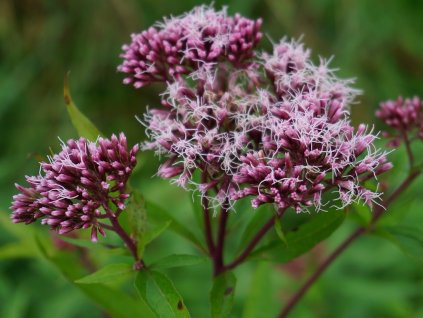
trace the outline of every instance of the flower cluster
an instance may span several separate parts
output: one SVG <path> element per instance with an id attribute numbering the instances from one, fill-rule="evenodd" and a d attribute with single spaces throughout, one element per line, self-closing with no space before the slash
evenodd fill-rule
<path id="1" fill-rule="evenodd" d="M 312 205 L 318 209 L 327 203 L 322 201 L 322 193 L 329 191 L 341 207 L 360 200 L 370 205 L 380 194 L 366 188 L 364 182 L 391 168 L 384 153 L 375 148 L 373 143 L 376 137 L 362 124 L 355 130 L 349 122 L 349 107 L 358 91 L 351 87 L 352 80 L 340 80 L 329 66 L 329 62 L 323 59 L 316 64 L 311 61 L 309 52 L 300 42 L 284 39 L 274 45 L 273 54 L 248 52 L 249 60 L 243 60 L 242 67 L 219 58 L 211 62 L 205 56 L 195 55 L 202 62 L 168 84 L 162 96 L 162 108 L 153 108 L 148 111 L 143 120 L 150 140 L 142 145 L 146 149 L 151 149 L 168 158 L 159 169 L 158 175 L 164 178 L 175 178 L 178 185 L 185 187 L 191 182 L 204 195 L 214 200 L 217 204 L 230 203 L 247 196 L 253 196 L 252 204 L 255 208 L 264 203 L 273 203 L 282 209 L 292 207 L 299 212 Z M 213 26 L 220 24 L 221 12 L 213 13 L 208 7 L 207 24 Z M 204 6 L 176 19 L 176 21 L 191 21 L 197 19 L 198 12 L 204 12 Z M 247 22 L 245 31 L 227 29 L 229 38 L 251 33 L 254 28 Z M 140 56 L 125 57 L 124 63 L 144 62 Z M 201 173 L 201 182 L 196 177 L 196 171 Z M 254 48 L 255 42 L 248 49 Z"/>
<path id="2" fill-rule="evenodd" d="M 128 74 L 123 83 L 132 84 L 136 89 L 156 81 L 163 82 L 179 79 L 182 74 L 187 74 L 197 69 L 204 63 L 212 63 L 225 60 L 235 64 L 240 67 L 243 62 L 253 56 L 253 49 L 262 36 L 260 32 L 261 20 L 253 21 L 238 15 L 229 18 L 225 9 L 217 12 L 206 6 L 200 6 L 181 16 L 167 19 L 153 27 L 138 34 L 132 34 L 132 42 L 128 45 L 124 45 L 122 57 L 124 61 L 117 70 Z"/>
<path id="3" fill-rule="evenodd" d="M 381 102 L 379 110 L 375 114 L 388 125 L 396 130 L 396 134 L 384 133 L 387 138 L 392 138 L 389 144 L 391 146 L 398 147 L 403 137 L 412 138 L 417 137 L 415 138 L 423 139 L 423 101 L 417 96 L 411 99 L 404 99 L 401 97 L 394 101 Z"/>
<path id="4" fill-rule="evenodd" d="M 62 146 L 62 151 L 49 158 L 49 162 L 41 162 L 41 169 L 44 175 L 26 177 L 29 187 L 24 187 L 16 183 L 16 187 L 21 192 L 13 197 L 12 210 L 13 210 L 12 219 L 14 223 L 23 222 L 28 224 L 40 219 L 42 224 L 46 224 L 61 235 L 76 229 L 92 227 L 92 239 L 97 240 L 97 230 L 104 236 L 104 231 L 97 220 L 108 217 L 113 204 L 117 212 L 123 210 L 125 206 L 125 201 L 128 197 L 125 186 L 136 164 L 136 154 L 138 150 L 138 144 L 129 151 L 125 135 L 121 133 L 118 137 L 114 135 L 109 139 L 100 138 L 95 142 L 91 142 L 83 138 L 76 140 L 70 140 Z"/>
<path id="5" fill-rule="evenodd" d="M 233 175 L 234 182 L 246 186 L 234 194 L 236 199 L 249 195 L 256 196 L 252 202 L 253 208 L 265 203 L 275 203 L 281 210 L 292 206 L 298 213 L 311 205 L 319 209 L 322 205 L 322 192 L 333 189 L 337 199 L 341 201 L 340 207 L 346 206 L 357 200 L 361 200 L 370 205 L 380 195 L 365 188 L 362 184 L 365 180 L 370 179 L 391 168 L 391 164 L 387 162 L 385 154 L 372 150 L 372 143 L 375 137 L 365 132 L 365 125 L 360 125 L 356 132 L 345 120 L 334 123 L 327 122 L 327 118 L 316 117 L 311 113 L 304 113 L 294 111 L 287 120 L 278 123 L 277 127 L 267 126 L 274 131 L 268 131 L 273 135 L 273 139 L 267 138 L 268 142 L 263 144 L 262 150 L 241 156 L 242 163 L 238 172 Z"/>

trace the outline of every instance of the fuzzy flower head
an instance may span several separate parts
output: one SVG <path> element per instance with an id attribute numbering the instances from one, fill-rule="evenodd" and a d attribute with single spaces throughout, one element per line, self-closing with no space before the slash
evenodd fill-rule
<path id="1" fill-rule="evenodd" d="M 238 171 L 234 174 L 233 179 L 242 188 L 233 194 L 234 199 L 239 199 L 246 196 L 254 196 L 252 202 L 253 208 L 265 203 L 274 203 L 279 209 L 294 208 L 298 213 L 312 206 L 319 210 L 329 203 L 322 201 L 322 197 L 325 192 L 332 193 L 331 205 L 342 208 L 355 202 L 361 201 L 371 206 L 380 194 L 367 189 L 364 185 L 365 181 L 373 178 L 391 168 L 391 164 L 386 161 L 386 154 L 375 149 L 373 143 L 375 136 L 365 131 L 366 127 L 362 125 L 355 131 L 345 120 L 334 123 L 329 123 L 326 118 L 317 118 L 311 113 L 303 113 L 295 111 L 289 119 L 275 123 L 273 118 L 270 122 L 265 122 L 266 134 L 264 138 L 266 141 L 259 152 L 252 152 L 242 156 Z"/>
<path id="2" fill-rule="evenodd" d="M 376 113 L 377 117 L 384 121 L 385 124 L 393 128 L 397 132 L 393 134 L 386 132 L 383 134 L 387 137 L 392 139 L 388 145 L 396 147 L 401 143 L 401 140 L 406 134 L 409 139 L 419 138 L 417 139 L 423 139 L 423 101 L 417 96 L 411 99 L 404 99 L 400 97 L 396 100 L 391 100 L 381 103 L 379 109 Z"/>
<path id="3" fill-rule="evenodd" d="M 239 66 L 254 55 L 253 49 L 260 40 L 262 36 L 260 32 L 261 20 L 253 21 L 238 15 L 228 16 L 225 8 L 220 11 L 215 11 L 210 7 L 203 5 L 187 13 L 177 17 L 166 18 L 147 30 L 137 34 L 132 34 L 132 43 L 123 46 L 123 52 L 121 56 L 124 60 L 117 70 L 128 75 L 124 80 L 124 84 L 132 84 L 136 89 L 154 82 L 164 82 L 179 79 L 183 74 L 187 74 L 204 64 L 220 61 L 228 61 Z"/>
<path id="4" fill-rule="evenodd" d="M 40 219 L 42 224 L 46 224 L 61 234 L 67 233 L 76 229 L 92 227 L 92 239 L 97 240 L 97 231 L 104 235 L 104 231 L 98 223 L 99 219 L 104 218 L 106 208 L 115 207 L 116 211 L 122 211 L 125 206 L 125 201 L 128 197 L 125 186 L 136 164 L 137 145 L 128 151 L 126 138 L 123 133 L 118 136 L 113 135 L 110 139 L 100 138 L 95 142 L 91 142 L 83 138 L 76 140 L 71 139 L 61 146 L 63 150 L 49 158 L 49 162 L 41 162 L 41 168 L 42 174 L 38 176 L 27 176 L 26 180 L 29 186 L 25 187 L 15 184 L 20 193 L 13 197 L 12 208 L 12 220 L 16 223 L 23 222 L 28 224 Z"/>
<path id="5" fill-rule="evenodd" d="M 243 60 L 242 66 L 222 58 L 198 65 L 174 81 L 168 82 L 161 101 L 162 107 L 149 109 L 141 122 L 146 126 L 149 140 L 143 144 L 144 149 L 149 149 L 167 158 L 158 171 L 159 176 L 172 179 L 180 186 L 188 188 L 189 184 L 217 205 L 228 204 L 251 195 L 253 208 L 265 203 L 272 203 L 283 209 L 291 207 L 299 212 L 311 207 L 319 209 L 329 203 L 341 207 L 360 200 L 370 205 L 380 194 L 366 188 L 365 182 L 376 177 L 391 167 L 384 154 L 374 146 L 375 135 L 364 124 L 354 129 L 349 122 L 349 109 L 358 91 L 351 87 L 352 80 L 339 79 L 327 60 L 321 59 L 316 63 L 311 60 L 311 52 L 299 41 L 283 39 L 274 45 L 272 53 L 247 54 L 250 58 Z M 211 14 L 202 20 L 214 29 L 222 13 Z M 194 19 L 195 14 L 201 7 L 179 19 Z M 323 201 L 324 192 L 331 192 L 332 201 Z"/>

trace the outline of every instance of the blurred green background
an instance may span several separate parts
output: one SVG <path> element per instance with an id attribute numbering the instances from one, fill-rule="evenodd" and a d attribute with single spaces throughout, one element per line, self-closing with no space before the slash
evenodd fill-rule
<path id="1" fill-rule="evenodd" d="M 129 33 L 142 31 L 165 15 L 177 15 L 203 2 L 192 0 L 177 1 L 159 0 L 0 0 L 0 213 L 8 215 L 14 182 L 22 182 L 25 174 L 36 174 L 38 170 L 37 156 L 58 148 L 58 136 L 63 139 L 76 137 L 65 110 L 62 93 L 64 75 L 71 70 L 70 84 L 74 100 L 82 111 L 90 117 L 105 134 L 124 131 L 132 144 L 145 138 L 143 128 L 134 117 L 142 114 L 146 106 L 158 105 L 159 86 L 137 91 L 121 84 L 122 76 L 116 72 L 121 45 L 129 41 Z M 230 13 L 239 12 L 251 18 L 264 17 L 263 31 L 274 41 L 284 36 L 297 38 L 303 35 L 305 44 L 312 49 L 314 58 L 334 56 L 333 65 L 342 77 L 356 77 L 358 86 L 364 93 L 352 110 L 354 122 L 374 123 L 374 111 L 379 101 L 404 96 L 423 95 L 423 1 L 311 0 L 304 1 L 272 0 L 215 1 L 216 9 L 228 4 Z M 354 244 L 319 281 L 292 316 L 297 317 L 423 317 L 423 265 L 404 257 L 397 249 L 381 239 L 367 237 Z M 16 258 L 0 253 L 0 317 L 100 317 L 101 313 L 94 304 L 68 283 L 45 262 L 24 256 Z M 158 201 L 182 200 L 182 206 L 188 204 L 189 196 L 163 182 L 151 178 L 159 163 L 151 154 L 141 154 L 141 167 L 133 182 Z M 202 271 L 172 273 L 194 317 L 205 317 L 209 279 Z M 276 290 L 264 317 L 273 317 L 288 294 L 299 284 L 299 279 L 288 275 L 288 271 L 276 270 L 263 291 Z M 405 224 L 423 224 L 423 201 L 419 196 L 420 182 L 410 192 L 397 206 L 408 211 L 387 219 L 387 223 L 397 220 Z M 246 298 L 253 264 L 240 268 L 238 275 L 238 299 Z M 169 234 L 157 246 L 159 254 L 188 248 Z M 352 225 L 344 224 L 321 249 L 328 250 L 344 237 Z M 405 174 L 405 160 L 400 150 L 391 156 L 397 164 L 395 173 L 398 178 Z M 0 225 L 0 246 L 16 240 L 7 224 Z M 233 317 L 241 316 L 243 304 L 238 300 Z M 266 273 L 271 265 L 261 264 L 258 270 Z M 262 49 L 270 48 L 270 41 L 265 38 Z"/>

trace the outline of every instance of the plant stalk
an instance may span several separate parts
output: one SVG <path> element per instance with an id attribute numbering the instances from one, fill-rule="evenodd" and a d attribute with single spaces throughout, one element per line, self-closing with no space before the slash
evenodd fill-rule
<path id="1" fill-rule="evenodd" d="M 418 170 L 412 170 L 408 176 L 400 185 L 396 190 L 389 195 L 385 201 L 385 206 L 378 206 L 376 207 L 371 221 L 368 227 L 360 227 L 337 247 L 318 267 L 315 272 L 311 275 L 297 292 L 291 297 L 278 316 L 278 318 L 285 318 L 320 276 L 347 247 L 363 234 L 369 231 L 373 230 L 375 224 L 383 214 L 384 210 L 398 198 L 398 196 L 406 190 L 421 172 Z"/>
<path id="2" fill-rule="evenodd" d="M 224 270 L 229 270 L 234 268 L 241 264 L 250 254 L 256 246 L 265 235 L 274 225 L 277 217 L 282 217 L 282 216 L 286 210 L 285 208 L 284 210 L 282 210 L 278 211 L 277 216 L 274 216 L 266 223 L 263 226 L 255 236 L 251 240 L 243 252 L 232 262 L 224 267 Z"/>
<path id="3" fill-rule="evenodd" d="M 209 205 L 209 201 L 207 197 L 208 193 L 208 191 L 206 191 L 206 192 L 202 197 L 203 216 L 204 220 L 205 234 L 205 238 L 208 249 L 208 254 L 209 252 L 210 257 L 213 257 L 215 248 L 212 231 L 211 218 Z M 201 175 L 201 183 L 206 184 L 208 180 L 208 175 L 206 170 L 203 170 L 203 171 Z"/>
<path id="4" fill-rule="evenodd" d="M 214 277 L 218 276 L 220 273 L 224 271 L 224 262 L 223 258 L 224 248 L 224 244 L 226 233 L 226 229 L 227 221 L 229 214 L 226 202 L 222 207 L 220 212 L 220 216 L 218 232 L 216 249 L 215 249 L 213 254 L 214 268 Z"/>
<path id="5" fill-rule="evenodd" d="M 143 261 L 139 258 L 137 245 L 135 241 L 127 234 L 120 224 L 117 217 L 113 211 L 111 211 L 109 207 L 105 206 L 104 206 L 110 221 L 112 225 L 112 230 L 123 240 L 133 256 L 134 260 L 135 260 L 134 267 L 135 270 L 139 270 L 145 267 L 145 265 Z"/>

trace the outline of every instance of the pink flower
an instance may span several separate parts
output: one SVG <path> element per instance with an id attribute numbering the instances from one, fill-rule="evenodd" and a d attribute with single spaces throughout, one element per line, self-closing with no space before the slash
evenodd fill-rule
<path id="1" fill-rule="evenodd" d="M 385 132 L 385 136 L 391 138 L 390 145 L 393 146 L 399 146 L 406 133 L 407 135 L 412 134 L 406 137 L 411 139 L 415 137 L 423 140 L 423 103 L 420 98 L 417 96 L 411 99 L 404 99 L 401 97 L 394 101 L 391 100 L 381 103 L 378 111 L 376 112 L 376 116 L 385 122 L 389 126 L 395 129 L 396 133 L 392 134 Z"/>
<path id="2" fill-rule="evenodd" d="M 197 69 L 203 64 L 212 63 L 222 60 L 226 60 L 238 66 L 253 56 L 253 49 L 260 40 L 262 36 L 260 32 L 261 20 L 252 21 L 237 14 L 233 17 L 228 16 L 225 8 L 220 11 L 215 11 L 210 7 L 204 5 L 195 8 L 191 11 L 178 17 L 165 18 L 163 22 L 157 23 L 156 27 L 152 27 L 138 34 L 132 34 L 132 43 L 123 46 L 124 53 L 120 55 L 125 61 L 118 67 L 118 71 L 128 74 L 123 83 L 132 84 L 136 89 L 154 82 L 164 82 L 180 79 L 182 74 L 187 74 Z"/>
<path id="3" fill-rule="evenodd" d="M 349 107 L 359 91 L 351 87 L 352 80 L 339 79 L 324 58 L 316 64 L 310 60 L 311 52 L 299 41 L 282 40 L 274 46 L 272 54 L 255 54 L 253 49 L 259 34 L 256 22 L 241 17 L 229 18 L 224 11 L 216 12 L 207 7 L 199 7 L 184 16 L 164 21 L 160 33 L 172 28 L 182 34 L 191 31 L 178 51 L 183 56 L 181 65 L 189 65 L 182 77 L 167 73 L 166 91 L 162 94 L 162 108 L 153 108 L 145 114 L 143 123 L 147 128 L 149 140 L 141 146 L 167 158 L 158 171 L 158 176 L 174 179 L 177 184 L 187 188 L 190 184 L 202 194 L 218 205 L 252 195 L 252 205 L 256 207 L 265 203 L 273 203 L 281 208 L 292 207 L 298 212 L 311 207 L 319 208 L 329 203 L 323 199 L 324 192 L 332 192 L 332 205 L 338 199 L 341 207 L 360 200 L 370 205 L 380 194 L 365 188 L 363 182 L 375 178 L 392 166 L 386 159 L 386 154 L 377 149 L 373 144 L 376 137 L 362 124 L 355 130 L 349 122 Z M 230 39 L 249 40 L 247 45 L 240 45 L 247 50 L 233 59 Z M 203 177 L 200 183 L 196 176 L 196 171 Z M 240 23 L 240 28 L 233 27 L 234 23 Z M 206 32 L 210 38 L 205 41 Z"/>
<path id="4" fill-rule="evenodd" d="M 103 218 L 102 207 L 114 205 L 120 212 L 125 206 L 125 201 L 128 197 L 125 186 L 136 164 L 135 156 L 138 151 L 138 144 L 129 151 L 125 135 L 121 133 L 117 138 L 114 134 L 110 139 L 99 138 L 97 142 L 91 142 L 83 138 L 76 140 L 70 140 L 62 146 L 62 151 L 50 157 L 48 163 L 42 161 L 41 165 L 42 175 L 31 177 L 25 177 L 30 187 L 26 188 L 16 183 L 16 187 L 21 192 L 13 197 L 12 208 L 12 220 L 16 223 L 23 222 L 28 224 L 40 219 L 42 224 L 46 224 L 61 234 L 67 233 L 76 229 L 92 227 L 92 236 L 95 241 L 97 234 L 97 230 L 104 235 L 104 231 L 96 220 Z"/>

